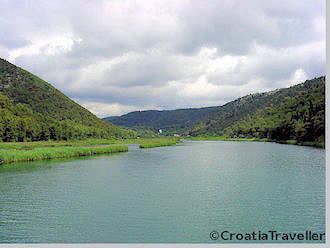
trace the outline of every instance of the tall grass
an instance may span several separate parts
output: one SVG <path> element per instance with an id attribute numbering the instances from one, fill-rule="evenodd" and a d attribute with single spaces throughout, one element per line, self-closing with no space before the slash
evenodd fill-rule
<path id="1" fill-rule="evenodd" d="M 56 158 L 65 158 L 83 156 L 88 156 L 96 154 L 111 153 L 128 151 L 127 144 L 138 144 L 140 148 L 148 148 L 173 145 L 177 144 L 179 142 L 179 138 L 175 137 L 163 137 L 161 138 L 152 138 L 130 139 L 90 139 L 84 140 L 62 141 L 49 141 L 27 142 L 0 142 L 0 164 L 25 161 L 29 161 L 42 160 Z"/>
<path id="2" fill-rule="evenodd" d="M 139 141 L 139 147 L 142 148 L 150 148 L 166 146 L 176 145 L 180 140 L 180 138 L 176 138 L 170 137 L 172 138 L 159 138 L 147 139 Z"/>
<path id="3" fill-rule="evenodd" d="M 6 149 L 0 149 L 0 163 L 6 163 L 28 161 L 43 160 L 47 159 L 60 158 L 64 158 L 84 156 L 88 156 L 98 154 L 113 153 L 129 151 L 127 146 L 121 146 L 117 145 L 115 146 L 105 146 L 83 147 L 39 147 L 32 149 L 28 150 Z"/>
<path id="4" fill-rule="evenodd" d="M 122 140 L 102 139 L 88 139 L 84 140 L 62 141 L 45 141 L 23 142 L 0 142 L 0 149 L 31 149 L 41 147 L 52 147 L 73 146 L 88 146 L 99 145 L 120 144 L 124 144 L 125 143 L 120 141 Z"/>
<path id="5" fill-rule="evenodd" d="M 172 140 L 178 139 L 173 137 L 170 138 L 166 137 L 160 138 L 150 138 L 128 139 L 92 139 L 80 140 L 58 141 L 46 141 L 24 142 L 0 142 L 0 149 L 12 149 L 27 150 L 36 148 L 49 147 L 61 147 L 66 146 L 64 147 L 70 146 L 77 147 L 75 146 L 82 147 L 89 146 L 112 145 L 120 145 L 137 144 L 152 143 L 154 142 L 159 143 L 163 141 L 165 144 L 168 140 Z"/>

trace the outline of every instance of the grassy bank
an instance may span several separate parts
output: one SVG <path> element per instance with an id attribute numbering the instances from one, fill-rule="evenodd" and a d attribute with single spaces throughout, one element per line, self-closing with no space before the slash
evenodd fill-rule
<path id="1" fill-rule="evenodd" d="M 0 164 L 16 162 L 41 160 L 57 158 L 66 158 L 82 156 L 89 156 L 97 154 L 102 154 L 122 152 L 128 151 L 127 144 L 138 144 L 140 148 L 150 148 L 176 145 L 180 141 L 180 137 L 162 137 L 160 138 L 121 139 L 93 139 L 69 141 L 50 141 L 28 142 L 0 142 Z M 278 141 L 274 141 L 266 139 L 250 138 L 231 138 L 224 136 L 200 136 L 196 137 L 186 137 L 187 140 L 209 140 L 232 141 L 255 141 L 266 142 L 268 141 L 286 144 L 310 146 L 324 148 L 324 143 L 314 142 L 306 142 L 300 143 L 294 140 Z"/>
<path id="2" fill-rule="evenodd" d="M 164 137 L 160 138 L 151 138 L 129 139 L 90 139 L 84 140 L 62 141 L 49 141 L 27 142 L 0 142 L 0 164 L 7 163 L 29 161 L 42 160 L 60 158 L 66 158 L 84 156 L 89 156 L 97 154 L 102 154 L 122 152 L 128 151 L 127 144 L 138 144 L 140 148 L 148 148 L 173 145 L 177 144 L 179 142 L 179 138 L 173 138 Z"/>
<path id="3" fill-rule="evenodd" d="M 27 150 L 21 149 L 22 150 L 16 149 L 0 149 L 0 163 L 7 163 L 29 161 L 42 160 L 58 158 L 66 158 L 84 156 L 89 156 L 99 154 L 105 154 L 123 152 L 128 151 L 128 146 L 106 146 L 84 147 L 67 147 L 61 146 L 63 147 L 40 147 L 32 149 Z"/>
<path id="4" fill-rule="evenodd" d="M 189 137 L 185 139 L 190 140 L 207 140 L 230 141 L 241 141 L 264 142 L 273 142 L 283 144 L 297 145 L 304 146 L 310 146 L 320 148 L 325 148 L 325 146 L 324 142 L 300 142 L 296 140 L 280 140 L 282 141 L 276 140 L 265 139 L 255 138 L 232 138 L 224 136 L 199 136 L 195 137 Z"/>
<path id="5" fill-rule="evenodd" d="M 149 139 L 139 140 L 138 143 L 140 148 L 152 148 L 156 147 L 169 146 L 176 145 L 180 140 L 180 138 L 176 138 L 170 137 L 172 138 L 159 138 Z"/>
<path id="6" fill-rule="evenodd" d="M 102 145 L 123 144 L 127 144 L 127 142 L 132 140 L 126 139 L 128 140 L 101 139 L 88 139 L 84 140 L 80 140 L 60 141 L 46 141 L 24 142 L 0 142 L 0 149 L 13 149 L 26 150 L 43 147 L 50 147 L 48 148 L 57 147 L 65 147 L 69 146 L 76 147 L 80 147 L 93 146 Z"/>
<path id="7" fill-rule="evenodd" d="M 66 147 L 71 146 L 76 147 L 74 146 L 83 147 L 88 146 L 111 145 L 117 145 L 140 144 L 148 144 L 152 143 L 159 144 L 164 144 L 168 143 L 170 145 L 174 142 L 172 141 L 178 142 L 179 138 L 169 137 L 163 137 L 159 138 L 142 138 L 136 139 L 138 138 L 132 139 L 92 139 L 80 140 L 58 141 L 47 141 L 25 142 L 0 142 L 0 149 L 14 149 L 25 150 L 37 148 L 42 147 L 61 147 L 65 146 Z"/>

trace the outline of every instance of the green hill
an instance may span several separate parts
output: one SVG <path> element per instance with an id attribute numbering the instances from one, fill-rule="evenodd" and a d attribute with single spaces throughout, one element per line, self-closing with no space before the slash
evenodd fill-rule
<path id="1" fill-rule="evenodd" d="M 169 134 L 178 133 L 183 135 L 200 136 L 218 136 L 225 135 L 233 137 L 248 137 L 267 138 L 275 140 L 286 140 L 291 139 L 299 141 L 321 142 L 324 138 L 324 99 L 325 77 L 322 76 L 291 87 L 274 90 L 269 92 L 252 94 L 242 97 L 221 106 L 204 108 L 157 111 L 153 110 L 132 112 L 122 116 L 116 117 L 110 117 L 105 119 L 117 125 L 136 128 L 146 128 L 156 131 L 162 128 L 163 134 Z"/>
<path id="2" fill-rule="evenodd" d="M 234 123 L 225 129 L 224 133 L 231 137 L 244 137 L 265 138 L 277 141 L 285 141 L 289 140 L 293 143 L 309 144 L 313 145 L 324 146 L 325 138 L 325 87 L 324 80 L 320 80 L 319 83 L 308 84 L 304 84 L 305 91 L 301 92 L 295 96 L 286 98 L 284 102 L 278 105 L 265 108 L 258 111 Z"/>
<path id="3" fill-rule="evenodd" d="M 309 90 L 318 87 L 324 87 L 325 77 L 320 77 L 310 80 L 308 80 L 303 83 L 286 88 L 279 89 L 268 92 L 248 95 L 237 99 L 222 106 L 209 118 L 205 121 L 199 122 L 193 129 L 189 131 L 190 135 L 196 136 L 199 135 L 223 135 L 225 129 L 237 121 L 241 120 L 257 111 L 268 107 L 277 106 L 281 104 L 288 99 L 303 94 L 308 95 L 311 91 Z M 323 96 L 324 98 L 324 91 Z"/>
<path id="4" fill-rule="evenodd" d="M 34 75 L 0 58 L 0 139 L 4 141 L 45 140 L 61 140 L 72 139 L 95 138 L 108 138 L 131 137 L 135 136 L 135 132 L 122 128 L 117 127 L 98 118 L 90 112 L 63 94 L 48 83 Z"/>

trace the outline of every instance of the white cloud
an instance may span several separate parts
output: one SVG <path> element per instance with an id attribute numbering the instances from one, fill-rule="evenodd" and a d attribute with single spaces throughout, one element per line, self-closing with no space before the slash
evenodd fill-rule
<path id="1" fill-rule="evenodd" d="M 304 81 L 308 79 L 308 78 L 305 71 L 302 69 L 300 68 L 296 70 L 293 75 L 292 79 L 290 80 L 292 84 L 296 84 Z"/>
<path id="2" fill-rule="evenodd" d="M 93 1 L 82 0 L 52 1 L 40 1 L 27 4 L 22 1 L 10 1 L 0 0 L 0 56 L 10 60 L 45 79 L 98 115 L 117 115 L 133 110 L 154 108 L 163 109 L 217 105 L 246 94 L 288 86 L 325 73 L 325 1 L 292 0 L 288 1 L 234 0 L 226 1 L 179 1 L 173 0 L 137 1 L 107 0 Z"/>
<path id="3" fill-rule="evenodd" d="M 124 113 L 133 111 L 138 110 L 139 110 L 137 107 L 133 106 L 122 105 L 117 103 L 107 104 L 109 103 L 95 102 L 81 102 L 81 105 L 90 110 L 91 112 L 100 117 L 105 117 L 109 116 L 109 113 L 111 113 L 111 116 L 115 116 L 120 115 Z"/>
<path id="4" fill-rule="evenodd" d="M 76 38 L 71 35 L 59 34 L 61 35 L 48 36 L 34 37 L 30 40 L 28 45 L 11 50 L 9 52 L 8 60 L 14 63 L 15 59 L 23 56 L 40 55 L 42 54 L 46 56 L 50 55 L 55 55 L 59 54 L 66 53 L 72 50 L 73 45 L 76 43 L 79 43 L 83 40 L 80 38 Z"/>

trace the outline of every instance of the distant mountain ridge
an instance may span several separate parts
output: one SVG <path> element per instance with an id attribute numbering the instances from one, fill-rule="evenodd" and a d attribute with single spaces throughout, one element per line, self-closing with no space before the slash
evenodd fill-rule
<path id="1" fill-rule="evenodd" d="M 191 108 L 187 109 L 167 110 L 156 110 L 136 111 L 120 116 L 115 116 L 103 118 L 106 120 L 111 122 L 116 125 L 123 126 L 131 128 L 149 128 L 157 132 L 160 129 L 168 133 L 184 132 L 188 129 L 193 127 L 196 122 L 205 119 L 217 110 L 218 107 L 206 107 L 204 108 Z"/>
<path id="2" fill-rule="evenodd" d="M 220 106 L 192 109 L 167 110 L 161 111 L 152 110 L 142 111 L 136 111 L 117 117 L 104 118 L 116 125 L 132 128 L 148 128 L 156 131 L 160 129 L 166 134 L 171 134 L 176 133 L 195 136 L 202 135 L 223 135 L 226 129 L 233 124 L 258 111 L 265 108 L 279 105 L 288 99 L 296 96 L 318 85 L 324 86 L 325 80 L 325 75 L 311 80 L 307 80 L 303 83 L 286 88 L 278 89 L 269 92 L 252 94 L 239 98 Z"/>
<path id="3" fill-rule="evenodd" d="M 66 96 L 48 83 L 36 76 L 14 65 L 3 59 L 0 59 L 0 139 L 4 141 L 45 140 L 51 139 L 56 140 L 67 139 L 113 137 L 126 137 L 135 136 L 134 132 L 126 129 L 117 127 L 98 118 L 90 112 Z"/>

